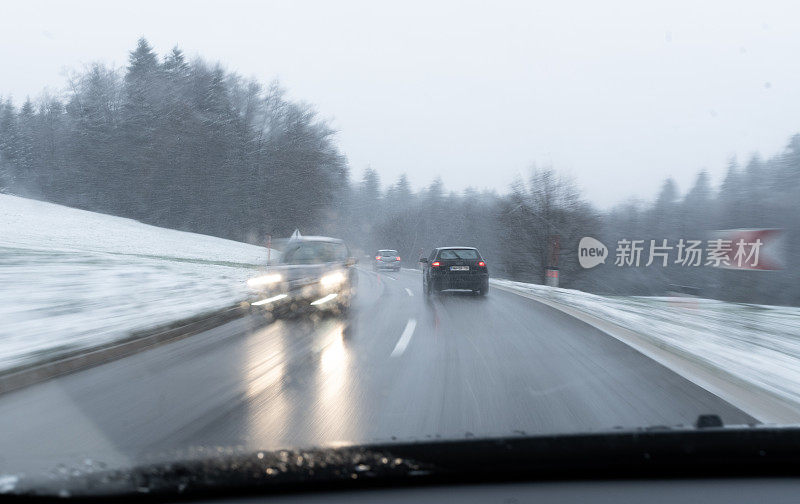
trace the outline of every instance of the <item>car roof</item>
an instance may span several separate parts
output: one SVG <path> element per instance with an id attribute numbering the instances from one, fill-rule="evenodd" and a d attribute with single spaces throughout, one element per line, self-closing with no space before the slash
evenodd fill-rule
<path id="1" fill-rule="evenodd" d="M 343 243 L 345 242 L 340 239 L 322 236 L 300 236 L 302 237 L 297 237 L 289 239 L 289 243 L 304 242 L 310 242 L 315 241 L 320 242 Z"/>
<path id="2" fill-rule="evenodd" d="M 447 246 L 445 247 L 437 247 L 437 250 L 456 249 L 476 250 L 478 249 L 474 247 L 460 246 Z"/>
<path id="3" fill-rule="evenodd" d="M 397 252 L 397 250 L 395 249 L 379 249 L 378 252 Z"/>

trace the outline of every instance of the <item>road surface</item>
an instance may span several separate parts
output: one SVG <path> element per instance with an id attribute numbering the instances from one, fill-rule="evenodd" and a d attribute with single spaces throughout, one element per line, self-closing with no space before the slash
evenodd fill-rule
<path id="1" fill-rule="evenodd" d="M 114 466 L 138 463 L 194 446 L 257 449 L 335 445 L 381 441 L 607 430 L 617 427 L 692 424 L 699 414 L 715 413 L 731 424 L 753 423 L 755 419 L 613 338 L 557 310 L 514 294 L 495 289 L 485 298 L 455 292 L 428 299 L 422 294 L 420 273 L 406 270 L 396 273 L 359 272 L 359 290 L 349 321 L 334 317 L 281 320 L 264 326 L 258 317 L 246 317 L 193 337 L 0 397 L 0 474 L 50 470 L 60 463 L 71 465 L 99 461 Z"/>

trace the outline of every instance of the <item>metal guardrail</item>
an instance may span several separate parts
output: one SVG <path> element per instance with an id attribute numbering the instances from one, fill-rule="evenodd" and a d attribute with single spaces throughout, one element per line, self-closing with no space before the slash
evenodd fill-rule
<path id="1" fill-rule="evenodd" d="M 244 315 L 246 310 L 241 303 L 222 309 L 191 317 L 153 328 L 136 332 L 121 340 L 75 351 L 57 356 L 47 361 L 16 367 L 0 372 L 0 395 L 17 390 L 61 376 L 80 371 L 116 360 L 168 343 L 201 333 L 229 322 Z"/>

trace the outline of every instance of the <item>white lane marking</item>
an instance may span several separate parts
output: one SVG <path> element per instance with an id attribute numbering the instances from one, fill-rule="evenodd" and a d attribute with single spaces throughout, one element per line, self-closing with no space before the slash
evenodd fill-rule
<path id="1" fill-rule="evenodd" d="M 388 278 L 393 279 L 391 280 L 396 280 L 398 279 L 389 275 L 383 275 L 386 276 Z"/>
<path id="2" fill-rule="evenodd" d="M 407 291 L 408 296 L 413 296 L 413 292 L 408 288 L 405 288 L 406 293 Z"/>
<path id="3" fill-rule="evenodd" d="M 415 329 L 416 325 L 416 319 L 409 319 L 405 328 L 391 354 L 391 357 L 394 357 L 402 355 L 406 349 L 410 341 Z"/>

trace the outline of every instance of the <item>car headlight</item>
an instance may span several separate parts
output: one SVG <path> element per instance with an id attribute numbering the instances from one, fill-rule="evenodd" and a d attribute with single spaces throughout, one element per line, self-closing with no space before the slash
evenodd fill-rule
<path id="1" fill-rule="evenodd" d="M 322 276 L 320 280 L 320 284 L 324 287 L 328 288 L 335 287 L 340 285 L 346 281 L 346 277 L 344 273 L 340 271 L 336 271 Z"/>
<path id="2" fill-rule="evenodd" d="M 282 276 L 277 273 L 272 273 L 252 278 L 247 280 L 247 285 L 252 288 L 259 288 L 269 286 L 279 282 L 282 280 Z"/>

